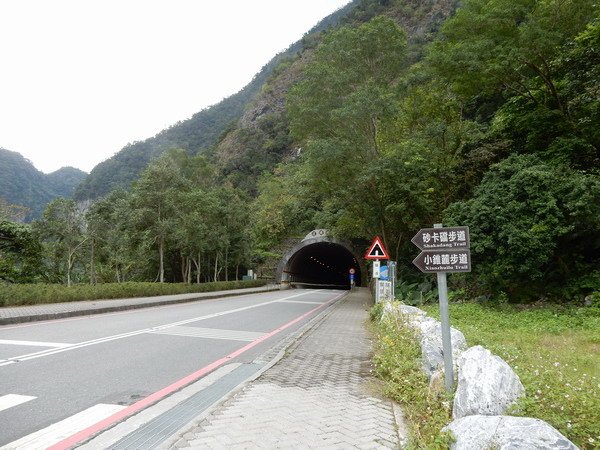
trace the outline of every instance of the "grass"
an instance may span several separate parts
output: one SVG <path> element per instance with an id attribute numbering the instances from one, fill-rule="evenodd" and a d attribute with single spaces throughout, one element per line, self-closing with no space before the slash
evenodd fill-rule
<path id="1" fill-rule="evenodd" d="M 519 376 L 526 390 L 526 397 L 518 406 L 515 415 L 539 418 L 551 424 L 582 449 L 600 448 L 600 308 L 547 305 L 528 306 L 496 305 L 489 306 L 475 303 L 452 303 L 450 307 L 451 325 L 464 333 L 469 346 L 482 345 L 508 362 Z M 433 317 L 440 317 L 437 305 L 427 305 L 422 307 Z"/>
<path id="2" fill-rule="evenodd" d="M 77 284 L 70 287 L 59 284 L 0 284 L 0 306 L 17 306 L 89 300 L 142 297 L 191 293 L 209 292 L 263 286 L 268 284 L 262 280 L 254 281 L 236 281 L 203 283 L 199 284 L 131 282 L 121 283 L 110 283 L 93 285 L 85 284 Z"/>
<path id="3" fill-rule="evenodd" d="M 443 390 L 430 390 L 427 376 L 421 371 L 421 351 L 419 342 L 412 330 L 399 319 L 390 315 L 381 321 L 381 303 L 372 308 L 371 314 L 374 336 L 374 366 L 376 375 L 383 381 L 383 394 L 397 402 L 402 408 L 409 430 L 410 448 L 427 449 L 447 449 L 450 442 L 450 435 L 439 432 L 451 419 L 451 400 Z"/>

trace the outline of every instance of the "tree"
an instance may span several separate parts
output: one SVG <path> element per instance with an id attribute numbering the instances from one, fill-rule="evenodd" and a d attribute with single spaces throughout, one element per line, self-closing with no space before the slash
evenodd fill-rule
<path id="1" fill-rule="evenodd" d="M 36 281 L 43 276 L 42 263 L 42 247 L 37 237 L 29 225 L 20 224 L 5 220 L 0 220 L 0 281 L 7 282 L 31 282 Z"/>
<path id="2" fill-rule="evenodd" d="M 85 224 L 82 213 L 78 210 L 75 202 L 69 199 L 57 198 L 48 205 L 39 221 L 34 222 L 34 228 L 42 238 L 47 250 L 47 254 L 51 256 L 54 272 L 60 277 L 65 277 L 66 284 L 70 286 L 72 282 L 72 270 L 82 249 L 83 244 L 88 240 L 85 234 Z"/>
<path id="3" fill-rule="evenodd" d="M 87 228 L 87 233 L 89 237 L 90 268 L 89 273 L 90 282 L 94 283 L 99 280 L 107 281 L 113 279 L 117 282 L 124 282 L 133 263 L 133 255 L 131 251 L 131 223 L 132 219 L 131 200 L 131 195 L 121 190 L 116 190 L 104 198 L 97 201 L 91 206 L 86 214 Z"/>
<path id="4" fill-rule="evenodd" d="M 292 89 L 288 97 L 288 106 L 292 135 L 303 142 L 302 168 L 297 175 L 306 181 L 299 181 L 314 193 L 308 195 L 319 203 L 313 207 L 321 210 L 314 218 L 319 225 L 341 233 L 364 236 L 372 233 L 381 234 L 386 242 L 388 233 L 381 193 L 373 179 L 365 176 L 372 164 L 382 157 L 380 136 L 384 126 L 397 112 L 397 104 L 393 85 L 403 72 L 406 49 L 406 35 L 392 20 L 384 17 L 378 17 L 356 28 L 344 27 L 332 32 L 317 49 L 313 61 L 306 69 L 303 80 Z M 372 215 L 356 215 L 356 208 L 363 205 Z M 342 224 L 354 224 L 350 228 Z"/>
<path id="5" fill-rule="evenodd" d="M 0 220 L 6 220 L 16 222 L 23 222 L 30 211 L 30 209 L 20 205 L 15 205 L 8 202 L 4 199 L 0 197 Z"/>
<path id="6" fill-rule="evenodd" d="M 158 279 L 161 283 L 165 281 L 165 253 L 168 239 L 176 225 L 176 219 L 178 207 L 176 203 L 177 192 L 185 185 L 185 181 L 181 175 L 177 166 L 170 154 L 166 154 L 151 163 L 134 185 L 131 198 L 132 214 L 132 221 L 136 230 L 141 236 L 141 240 L 147 245 L 156 249 L 159 258 Z"/>
<path id="7" fill-rule="evenodd" d="M 442 27 L 442 38 L 435 43 L 429 55 L 429 61 L 442 78 L 448 78 L 452 81 L 454 89 L 468 98 L 472 98 L 481 94 L 488 95 L 498 90 L 505 90 L 512 94 L 528 98 L 533 102 L 557 108 L 563 115 L 569 116 L 569 111 L 557 88 L 556 68 L 552 63 L 562 46 L 584 29 L 594 14 L 596 6 L 594 0 L 467 0 Z M 541 81 L 542 89 L 537 85 L 537 80 Z"/>
<path id="8" fill-rule="evenodd" d="M 515 298 L 545 291 L 597 265 L 600 252 L 600 181 L 597 177 L 576 172 L 564 166 L 558 167 L 544 162 L 537 157 L 529 155 L 514 155 L 491 168 L 471 199 L 450 205 L 445 212 L 445 222 L 449 225 L 466 225 L 470 227 L 474 272 L 490 291 L 505 290 Z"/>

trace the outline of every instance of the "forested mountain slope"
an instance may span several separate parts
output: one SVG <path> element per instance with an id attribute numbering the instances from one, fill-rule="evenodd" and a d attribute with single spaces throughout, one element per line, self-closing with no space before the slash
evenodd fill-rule
<path id="1" fill-rule="evenodd" d="M 64 167 L 50 174 L 45 174 L 37 170 L 30 161 L 26 159 L 19 153 L 0 148 L 0 197 L 9 203 L 27 207 L 30 211 L 25 220 L 30 220 L 39 216 L 49 202 L 56 197 L 71 197 L 76 186 L 86 177 L 86 173 L 78 169 L 70 167 Z"/>
<path id="2" fill-rule="evenodd" d="M 238 120 L 254 96 L 261 91 L 265 82 L 271 75 L 274 69 L 284 60 L 294 55 L 303 48 L 305 40 L 311 40 L 322 31 L 335 24 L 351 10 L 357 1 L 354 1 L 324 19 L 305 35 L 304 39 L 293 44 L 285 51 L 273 57 L 260 71 L 247 86 L 224 100 L 201 111 L 146 140 L 129 144 L 109 159 L 97 165 L 76 190 L 75 199 L 81 200 L 101 197 L 118 188 L 128 189 L 151 160 L 159 156 L 169 149 L 185 149 L 190 156 L 203 153 L 216 144 L 224 131 Z"/>

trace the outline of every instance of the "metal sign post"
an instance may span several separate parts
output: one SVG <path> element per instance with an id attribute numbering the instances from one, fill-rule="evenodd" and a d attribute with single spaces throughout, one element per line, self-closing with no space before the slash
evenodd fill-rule
<path id="1" fill-rule="evenodd" d="M 421 229 L 411 241 L 423 251 L 412 261 L 423 273 L 437 273 L 437 279 L 442 331 L 442 344 L 444 360 L 445 387 L 448 392 L 452 392 L 454 382 L 453 373 L 452 349 L 448 299 L 447 272 L 471 272 L 469 227 L 453 227 L 443 228 L 442 224 L 435 224 L 433 229 Z"/>
<path id="2" fill-rule="evenodd" d="M 453 374 L 453 364 L 450 323 L 448 300 L 447 277 L 445 272 L 438 272 L 437 275 L 438 290 L 440 309 L 440 313 L 442 328 L 442 340 L 444 361 L 445 373 L 445 387 L 448 392 L 452 392 L 454 383 Z M 443 224 L 434 224 L 434 228 L 441 228 Z"/>
<path id="3" fill-rule="evenodd" d="M 379 260 L 375 260 L 373 261 L 372 270 L 372 277 L 375 281 L 375 301 L 376 305 L 380 301 L 379 294 L 379 289 L 380 267 L 380 262 Z"/>

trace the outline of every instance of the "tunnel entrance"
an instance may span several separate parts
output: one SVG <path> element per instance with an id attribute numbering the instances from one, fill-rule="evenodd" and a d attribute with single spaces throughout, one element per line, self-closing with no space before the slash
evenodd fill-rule
<path id="1" fill-rule="evenodd" d="M 364 270 L 362 262 L 350 244 L 328 237 L 325 230 L 314 230 L 304 240 L 295 246 L 287 253 L 279 264 L 277 276 L 283 286 L 288 285 L 292 287 L 304 287 L 350 289 L 350 284 L 349 272 L 352 267 L 355 271 L 355 284 L 359 287 L 362 283 L 362 277 Z"/>

